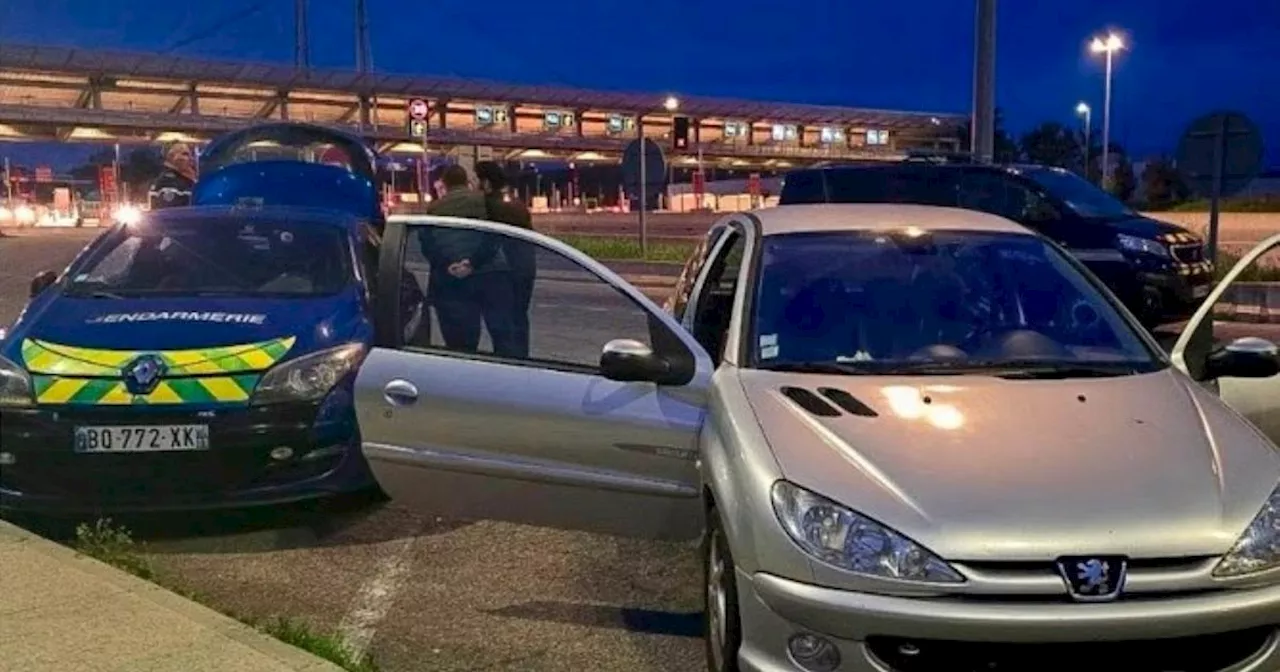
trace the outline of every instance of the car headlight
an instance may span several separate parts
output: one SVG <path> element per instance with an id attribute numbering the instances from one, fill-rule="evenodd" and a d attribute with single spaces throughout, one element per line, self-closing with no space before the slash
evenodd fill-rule
<path id="1" fill-rule="evenodd" d="M 357 369 L 365 354 L 365 345 L 358 343 L 352 343 L 308 355 L 279 365 L 267 372 L 254 391 L 252 404 L 265 404 L 292 401 L 311 401 L 323 398 L 347 375 Z"/>
<path id="2" fill-rule="evenodd" d="M 24 369 L 4 357 L 0 357 L 0 407 L 33 406 L 34 402 L 33 387 L 30 377 Z"/>
<path id="3" fill-rule="evenodd" d="M 934 583 L 962 583 L 965 578 L 940 558 L 913 541 L 881 524 L 827 499 L 785 481 L 779 481 L 772 487 L 772 500 L 775 513 L 792 540 L 804 550 L 821 561 L 856 573 L 882 578 Z"/>
<path id="4" fill-rule="evenodd" d="M 1214 570 L 1212 575 L 1220 577 L 1235 577 L 1280 567 L 1280 487 L 1276 487 L 1257 515 L 1233 547 L 1222 559 Z"/>
<path id="5" fill-rule="evenodd" d="M 1123 250 L 1131 252 L 1145 254 L 1165 258 L 1170 258 L 1170 252 L 1167 246 L 1157 241 L 1124 234 L 1117 234 L 1117 243 Z"/>

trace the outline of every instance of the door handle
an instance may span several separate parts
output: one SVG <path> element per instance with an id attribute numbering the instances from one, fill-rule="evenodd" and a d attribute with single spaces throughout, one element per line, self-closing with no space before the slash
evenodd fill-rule
<path id="1" fill-rule="evenodd" d="M 401 379 L 395 379 L 388 383 L 384 388 L 384 397 L 388 403 L 398 406 L 412 404 L 417 401 L 419 393 L 417 388 L 411 382 Z"/>

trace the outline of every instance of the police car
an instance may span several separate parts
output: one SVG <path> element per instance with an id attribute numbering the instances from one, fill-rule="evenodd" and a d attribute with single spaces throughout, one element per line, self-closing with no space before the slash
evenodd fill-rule
<path id="1" fill-rule="evenodd" d="M 8 334 L 0 338 L 0 508 L 39 511 L 184 509 L 289 502 L 370 487 L 353 408 L 352 382 L 373 335 L 369 309 L 381 216 L 372 153 L 358 140 L 325 129 L 293 124 L 275 124 L 248 129 L 214 141 L 206 152 L 192 207 L 163 209 L 115 225 L 89 244 L 61 274 L 43 272 L 32 282 L 30 303 Z M 320 164 L 313 159 L 334 146 L 343 147 L 347 165 Z"/>

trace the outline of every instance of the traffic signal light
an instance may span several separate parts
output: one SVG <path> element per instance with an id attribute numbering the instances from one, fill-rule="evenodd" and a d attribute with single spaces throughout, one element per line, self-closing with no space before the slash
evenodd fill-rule
<path id="1" fill-rule="evenodd" d="M 688 116 L 676 116 L 673 120 L 673 145 L 675 150 L 684 150 L 688 148 L 689 140 L 690 121 Z"/>

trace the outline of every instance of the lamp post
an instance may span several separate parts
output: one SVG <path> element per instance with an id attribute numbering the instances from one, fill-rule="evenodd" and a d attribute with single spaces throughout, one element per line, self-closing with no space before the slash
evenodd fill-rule
<path id="1" fill-rule="evenodd" d="M 1084 175 L 1086 179 L 1089 179 L 1090 139 L 1091 131 L 1091 107 L 1081 100 L 1075 108 L 1076 113 L 1084 118 L 1083 147 L 1083 157 Z"/>
<path id="2" fill-rule="evenodd" d="M 1105 37 L 1096 37 L 1091 41 L 1090 48 L 1092 52 L 1105 54 L 1105 84 L 1103 122 L 1102 157 L 1102 172 L 1104 188 L 1111 188 L 1111 168 L 1109 160 L 1109 143 L 1113 58 L 1115 52 L 1125 48 L 1122 38 L 1114 33 L 1110 33 Z"/>
<path id="3" fill-rule="evenodd" d="M 639 210 L 640 248 L 642 258 L 647 258 L 648 235 L 646 214 L 647 206 L 647 138 L 644 131 L 644 115 L 640 114 L 637 125 L 640 131 L 639 154 L 639 197 L 640 203 Z M 667 111 L 673 113 L 679 109 L 679 99 L 669 94 L 663 102 L 663 108 Z"/>

